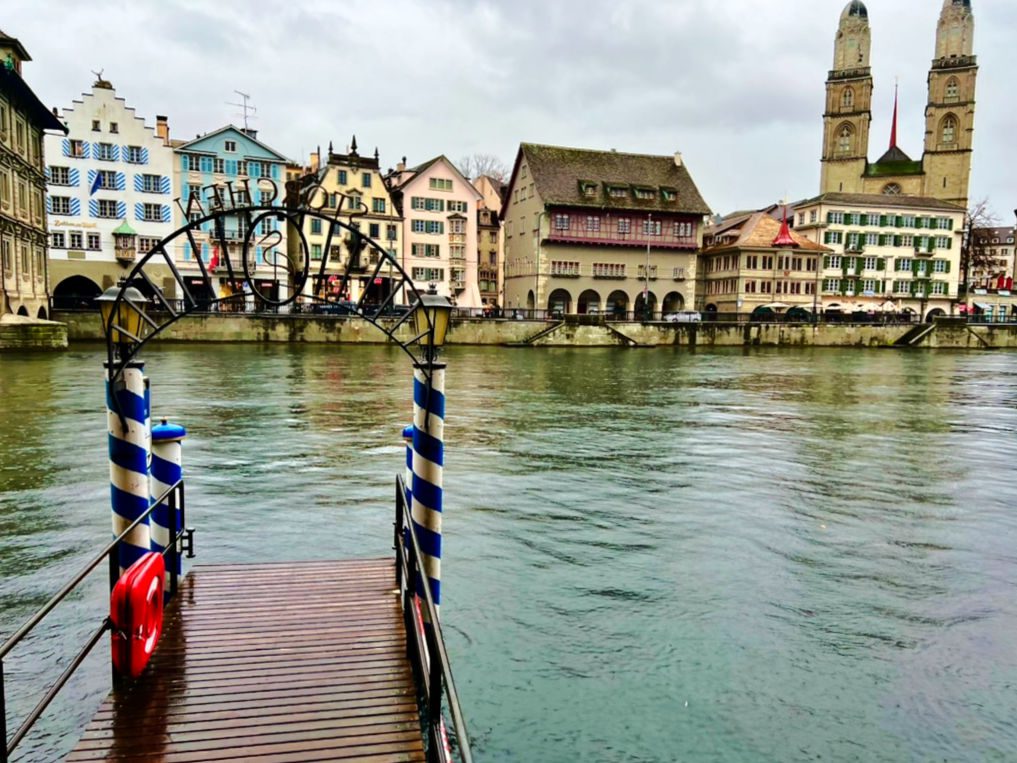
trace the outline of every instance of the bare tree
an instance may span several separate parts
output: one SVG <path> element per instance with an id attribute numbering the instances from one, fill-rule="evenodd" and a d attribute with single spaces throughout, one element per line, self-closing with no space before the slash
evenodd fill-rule
<path id="1" fill-rule="evenodd" d="M 1000 220 L 990 207 L 988 199 L 983 198 L 972 205 L 967 213 L 961 252 L 961 262 L 962 284 L 966 289 L 971 287 L 971 279 L 975 273 L 982 273 L 992 269 L 996 258 L 989 247 L 980 242 L 980 237 L 976 235 L 977 230 L 995 227 L 999 225 Z"/>
<path id="2" fill-rule="evenodd" d="M 476 153 L 461 158 L 456 164 L 461 173 L 470 180 L 474 180 L 482 176 L 489 176 L 501 182 L 507 182 L 509 170 L 506 164 L 499 158 L 492 154 Z"/>

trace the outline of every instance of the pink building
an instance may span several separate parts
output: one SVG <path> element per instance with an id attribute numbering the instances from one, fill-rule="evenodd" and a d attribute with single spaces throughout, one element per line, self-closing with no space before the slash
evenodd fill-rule
<path id="1" fill-rule="evenodd" d="M 418 288 L 423 291 L 433 284 L 441 295 L 450 297 L 457 306 L 476 308 L 482 305 L 478 281 L 477 210 L 481 195 L 445 156 L 439 156 L 419 166 L 407 169 L 403 163 L 387 178 L 394 202 L 400 206 L 404 220 L 404 266 Z"/>

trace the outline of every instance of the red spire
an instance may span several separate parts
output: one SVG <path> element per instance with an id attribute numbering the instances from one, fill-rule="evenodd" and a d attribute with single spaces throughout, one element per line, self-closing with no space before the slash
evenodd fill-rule
<path id="1" fill-rule="evenodd" d="M 890 148 L 891 150 L 897 147 L 898 106 L 898 86 L 895 84 L 894 106 L 892 123 L 890 141 Z"/>
<path id="2" fill-rule="evenodd" d="M 783 221 L 779 233 L 772 243 L 773 248 L 797 248 L 799 245 L 792 236 L 788 225 L 787 210 L 787 205 L 784 206 Z"/>

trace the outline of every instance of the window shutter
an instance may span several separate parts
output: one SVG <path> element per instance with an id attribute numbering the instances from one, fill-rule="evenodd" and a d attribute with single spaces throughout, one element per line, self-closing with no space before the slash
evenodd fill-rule
<path id="1" fill-rule="evenodd" d="M 886 227 L 887 225 L 887 216 L 885 215 L 880 215 L 879 218 L 879 223 L 880 227 Z"/>
<path id="2" fill-rule="evenodd" d="M 833 221 L 833 214 L 832 212 L 828 212 L 827 217 L 827 223 L 832 225 Z M 69 146 L 69 141 L 68 144 Z"/>
<path id="3" fill-rule="evenodd" d="M 947 238 L 947 244 L 946 248 L 949 250 L 952 249 L 953 239 L 954 238 L 951 237 Z"/>
<path id="4" fill-rule="evenodd" d="M 951 271 L 951 263 L 948 259 L 945 262 L 945 273 L 950 273 Z"/>
<path id="5" fill-rule="evenodd" d="M 898 215 L 894 219 L 894 227 L 900 228 L 903 227 L 904 223 L 903 217 Z"/>
<path id="6" fill-rule="evenodd" d="M 181 168 L 184 172 L 188 171 L 189 164 L 187 155 L 181 154 L 180 158 L 181 160 Z"/>
<path id="7" fill-rule="evenodd" d="M 886 262 L 885 258 L 877 258 L 877 270 L 885 270 L 886 266 Z"/>
<path id="8" fill-rule="evenodd" d="M 226 174 L 233 176 L 237 175 L 238 169 L 237 160 L 226 160 L 225 165 Z"/>
<path id="9" fill-rule="evenodd" d="M 134 208 L 136 221 L 144 221 L 144 205 L 141 203 L 135 203 Z"/>
<path id="10" fill-rule="evenodd" d="M 824 256 L 823 259 L 823 265 L 824 269 L 828 269 L 830 266 L 830 257 L 828 256 Z"/>

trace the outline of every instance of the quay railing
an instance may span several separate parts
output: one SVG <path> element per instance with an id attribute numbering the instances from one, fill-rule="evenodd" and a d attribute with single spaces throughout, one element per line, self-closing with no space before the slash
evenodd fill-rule
<path id="1" fill-rule="evenodd" d="M 111 629 L 111 618 L 107 615 L 57 679 L 29 713 L 9 740 L 6 719 L 6 686 L 3 667 L 6 657 L 39 623 L 86 579 L 104 560 L 108 560 L 109 585 L 111 591 L 119 579 L 119 546 L 136 527 L 145 522 L 160 504 L 168 505 L 171 517 L 176 517 L 179 508 L 180 525 L 178 531 L 161 555 L 166 558 L 170 581 L 168 593 L 170 599 L 177 593 L 179 560 L 184 552 L 187 558 L 194 558 L 193 529 L 186 526 L 184 481 L 180 480 L 151 502 L 150 506 L 100 552 L 0 646 L 0 729 L 3 733 L 4 744 L 0 747 L 0 763 L 6 763 L 13 752 L 99 641 L 105 632 Z M 119 685 L 120 678 L 114 668 L 112 674 L 113 686 Z"/>
<path id="2" fill-rule="evenodd" d="M 473 763 L 469 739 L 450 667 L 437 609 L 421 563 L 422 556 L 418 539 L 406 502 L 406 494 L 403 478 L 396 477 L 396 511 L 393 540 L 396 553 L 396 581 L 400 593 L 407 640 L 407 650 L 422 701 L 422 715 L 426 730 L 428 763 Z M 454 733 L 450 745 L 446 747 L 446 728 L 444 722 L 443 705 L 447 707 Z"/>

